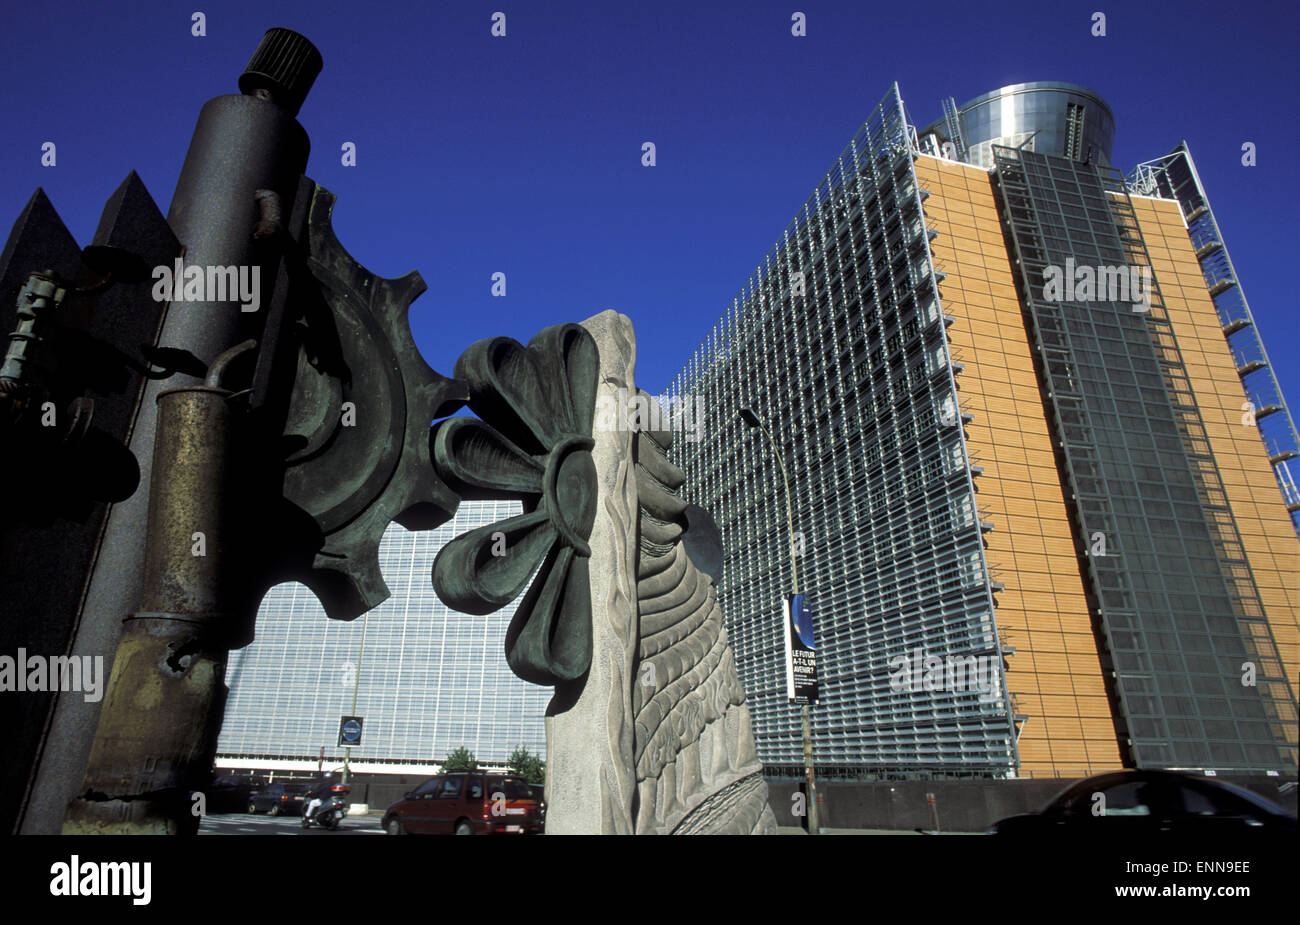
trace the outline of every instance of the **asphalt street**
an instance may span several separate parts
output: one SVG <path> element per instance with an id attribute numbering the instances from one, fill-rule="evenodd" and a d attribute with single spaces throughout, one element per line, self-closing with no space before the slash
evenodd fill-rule
<path id="1" fill-rule="evenodd" d="M 379 825 L 379 814 L 346 817 L 335 832 L 328 832 L 316 826 L 303 830 L 299 817 L 293 816 L 272 817 L 264 814 L 254 815 L 232 813 L 206 816 L 200 823 L 198 835 L 385 835 Z M 826 829 L 822 834 L 833 835 L 911 835 L 924 834 L 913 831 L 870 829 Z M 805 835 L 804 831 L 796 827 L 781 827 L 777 833 L 784 835 Z M 974 833 L 923 833 L 928 834 L 978 834 Z"/>
<path id="2" fill-rule="evenodd" d="M 200 822 L 198 835 L 327 835 L 334 837 L 342 835 L 381 835 L 385 834 L 378 824 L 380 816 L 372 814 L 344 818 L 337 830 L 330 832 L 316 826 L 305 829 L 301 828 L 301 819 L 296 816 L 272 817 L 264 814 L 254 815 L 239 813 L 206 815 Z"/>

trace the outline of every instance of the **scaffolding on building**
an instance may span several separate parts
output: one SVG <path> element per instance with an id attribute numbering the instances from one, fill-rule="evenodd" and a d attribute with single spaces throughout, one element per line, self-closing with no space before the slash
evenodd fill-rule
<path id="1" fill-rule="evenodd" d="M 1300 457 L 1300 437 L 1266 351 L 1187 144 L 1184 140 L 1166 156 L 1138 164 L 1126 179 L 1129 193 L 1177 201 L 1181 209 L 1189 236 L 1245 392 L 1248 405 L 1242 410 L 1253 415 L 1295 530 L 1300 536 L 1300 494 L 1294 466 Z"/>

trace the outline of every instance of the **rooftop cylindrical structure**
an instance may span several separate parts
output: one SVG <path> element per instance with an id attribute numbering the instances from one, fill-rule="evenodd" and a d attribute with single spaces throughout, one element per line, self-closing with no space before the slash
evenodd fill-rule
<path id="1" fill-rule="evenodd" d="M 1084 162 L 1110 165 L 1114 137 L 1114 115 L 1105 100 L 1095 92 L 1079 85 L 1056 81 L 1042 81 L 1009 85 L 976 97 L 957 108 L 968 162 L 987 167 L 992 167 L 991 145 L 1018 146 L 1037 153 L 1065 157 Z M 949 133 L 942 118 L 925 130 L 948 140 Z"/>

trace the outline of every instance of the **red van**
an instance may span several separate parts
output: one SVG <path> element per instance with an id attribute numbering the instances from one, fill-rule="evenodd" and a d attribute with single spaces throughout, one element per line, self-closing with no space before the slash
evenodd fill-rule
<path id="1" fill-rule="evenodd" d="M 387 808 L 382 819 L 382 826 L 388 834 L 536 834 L 542 831 L 541 808 L 530 786 L 521 778 L 487 772 L 474 771 L 448 773 L 431 778 Z"/>

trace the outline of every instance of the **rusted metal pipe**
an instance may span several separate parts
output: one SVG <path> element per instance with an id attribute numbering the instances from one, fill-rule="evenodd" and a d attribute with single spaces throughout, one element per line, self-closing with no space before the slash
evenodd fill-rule
<path id="1" fill-rule="evenodd" d="M 164 390 L 157 398 L 158 411 L 141 608 L 124 623 L 82 794 L 71 803 L 63 828 L 64 834 L 191 834 L 198 829 L 200 804 L 191 796 L 206 789 L 227 692 L 224 677 L 234 611 L 239 607 L 238 586 L 228 578 L 239 571 L 240 537 L 230 494 L 243 393 L 233 393 L 219 384 L 229 361 L 256 346 L 251 339 L 224 353 L 212 364 L 205 384 Z"/>

